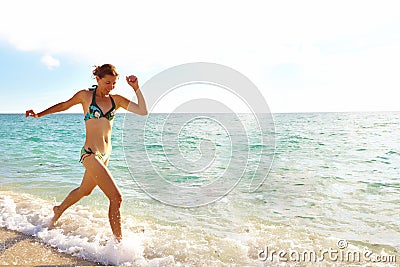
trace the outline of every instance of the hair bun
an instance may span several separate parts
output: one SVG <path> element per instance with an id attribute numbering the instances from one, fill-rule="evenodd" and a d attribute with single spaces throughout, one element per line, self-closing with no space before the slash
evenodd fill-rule
<path id="1" fill-rule="evenodd" d="M 99 78 L 103 78 L 105 75 L 118 76 L 120 75 L 116 72 L 116 67 L 111 64 L 104 64 L 101 66 L 94 65 L 93 67 L 95 68 L 92 73 L 93 73 L 94 76 L 98 76 Z"/>

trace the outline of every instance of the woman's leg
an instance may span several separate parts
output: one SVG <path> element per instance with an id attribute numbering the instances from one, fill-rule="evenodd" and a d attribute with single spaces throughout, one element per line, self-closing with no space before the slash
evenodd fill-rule
<path id="1" fill-rule="evenodd" d="M 109 206 L 109 219 L 111 228 L 114 235 L 118 240 L 122 239 L 120 208 L 122 201 L 122 196 L 118 188 L 113 179 L 111 174 L 105 164 L 95 156 L 91 154 L 91 156 L 86 157 L 83 163 L 85 167 L 88 174 L 92 179 L 100 188 L 108 198 L 110 203 Z"/>
<path id="2" fill-rule="evenodd" d="M 65 199 L 59 206 L 55 206 L 53 209 L 54 213 L 54 217 L 51 219 L 49 227 L 50 229 L 53 228 L 56 222 L 66 209 L 68 208 L 80 200 L 82 197 L 87 196 L 92 192 L 96 185 L 94 181 L 89 175 L 87 171 L 86 170 L 81 183 L 79 187 L 71 191 L 67 197 Z"/>

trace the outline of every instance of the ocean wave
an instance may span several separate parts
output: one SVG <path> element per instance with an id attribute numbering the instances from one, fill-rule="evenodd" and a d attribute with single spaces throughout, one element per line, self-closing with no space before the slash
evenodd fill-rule
<path id="1" fill-rule="evenodd" d="M 97 210 L 86 206 L 76 205 L 67 210 L 54 229 L 49 230 L 47 226 L 52 215 L 52 203 L 35 196 L 7 191 L 0 191 L 0 226 L 26 234 L 37 238 L 42 242 L 73 256 L 107 265 L 162 266 L 227 266 L 231 265 L 246 266 L 283 262 L 286 258 L 278 258 L 272 254 L 266 254 L 267 249 L 292 253 L 296 256 L 312 252 L 319 256 L 320 251 L 326 249 L 337 249 L 338 238 L 330 236 L 322 236 L 309 230 L 297 229 L 285 224 L 269 223 L 256 217 L 246 218 L 233 226 L 228 218 L 209 217 L 217 212 L 223 212 L 219 205 L 209 207 L 207 212 L 202 218 L 198 213 L 197 220 L 201 223 L 199 228 L 188 223 L 188 210 L 179 209 L 180 213 L 175 214 L 175 221 L 167 222 L 160 219 L 156 220 L 147 216 L 139 219 L 128 215 L 123 216 L 123 230 L 124 238 L 119 244 L 114 241 L 109 225 L 105 210 Z M 395 250 L 389 246 L 369 245 L 363 242 L 352 240 L 343 240 L 350 244 L 348 248 L 359 253 L 368 248 L 376 254 L 394 254 Z M 221 201 L 221 206 L 234 205 L 238 204 L 225 201 Z M 294 257 L 293 264 L 302 263 Z M 253 201 L 259 201 L 264 196 L 260 195 Z M 316 218 L 305 215 L 307 219 L 315 220 Z M 214 220 L 223 221 L 216 226 Z M 325 262 L 336 262 L 325 258 Z M 301 222 L 303 218 L 295 218 Z M 223 231 L 226 235 L 219 235 Z"/>
<path id="2" fill-rule="evenodd" d="M 10 230 L 14 230 L 24 234 L 36 237 L 46 244 L 56 248 L 60 251 L 83 259 L 101 263 L 107 265 L 124 265 L 147 266 L 170 265 L 174 264 L 174 257 L 165 257 L 161 258 L 145 259 L 143 255 L 143 235 L 140 233 L 128 232 L 123 240 L 119 244 L 114 240 L 113 236 L 109 233 L 107 220 L 95 212 L 90 211 L 86 208 L 78 205 L 67 210 L 62 221 L 56 228 L 51 230 L 47 228 L 52 215 L 52 206 L 49 202 L 29 195 L 2 191 L 0 198 L 0 227 L 4 227 Z"/>

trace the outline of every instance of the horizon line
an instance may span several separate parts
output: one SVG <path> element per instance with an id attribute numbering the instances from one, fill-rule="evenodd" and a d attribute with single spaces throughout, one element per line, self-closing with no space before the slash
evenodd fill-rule
<path id="1" fill-rule="evenodd" d="M 290 111 L 272 112 L 266 113 L 268 112 L 263 112 L 260 114 L 292 114 L 297 113 L 295 114 L 308 113 L 373 113 L 396 112 L 400 112 L 400 110 L 363 110 L 355 111 L 357 110 L 353 111 Z M 244 112 L 173 112 L 171 113 L 182 114 L 235 114 L 252 114 L 254 113 Z M 85 115 L 81 112 L 57 112 L 59 113 L 48 114 L 51 115 L 67 115 L 78 114 Z M 0 112 L 0 115 L 25 115 L 25 113 L 21 112 Z M 148 113 L 151 114 L 172 114 L 168 112 L 155 112 L 153 113 Z M 120 114 L 130 114 L 130 112 L 117 112 Z M 260 113 L 255 113 L 258 114 Z"/>

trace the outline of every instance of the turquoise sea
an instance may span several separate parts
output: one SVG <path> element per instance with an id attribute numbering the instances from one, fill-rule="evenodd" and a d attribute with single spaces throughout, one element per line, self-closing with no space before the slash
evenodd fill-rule
<path id="1" fill-rule="evenodd" d="M 268 133 L 275 140 L 273 144 L 260 144 L 258 133 L 245 128 L 248 140 L 233 147 L 232 140 L 243 134 L 228 125 L 219 128 L 218 122 L 227 114 L 200 115 L 193 124 L 192 114 L 175 114 L 165 122 L 166 114 L 154 114 L 143 129 L 146 117 L 133 116 L 127 121 L 124 114 L 116 114 L 112 142 L 113 147 L 109 168 L 122 192 L 124 198 L 122 209 L 124 239 L 120 245 L 113 244 L 107 217 L 108 201 L 99 189 L 65 212 L 55 229 L 49 231 L 47 224 L 52 215 L 52 206 L 61 202 L 69 192 L 80 184 L 84 169 L 79 162 L 79 153 L 85 138 L 83 114 L 57 114 L 37 119 L 25 118 L 23 114 L 0 114 L 1 163 L 0 168 L 0 226 L 38 237 L 44 242 L 74 256 L 112 265 L 167 266 L 265 266 L 288 263 L 302 266 L 314 263 L 346 265 L 360 263 L 390 265 L 400 264 L 400 112 L 368 112 L 362 113 L 305 113 L 273 114 L 274 132 Z M 223 176 L 233 157 L 247 159 L 246 164 L 235 164 L 229 167 L 229 176 L 222 181 L 230 183 L 228 190 L 215 192 L 193 191 L 182 193 L 179 188 L 202 188 L 215 182 Z M 206 162 L 202 169 L 183 174 L 182 168 L 195 168 L 186 163 L 178 166 L 184 159 L 194 164 L 207 155 L 211 154 L 212 161 Z M 163 142 L 178 131 L 179 137 L 175 146 Z M 247 190 L 253 179 L 264 182 L 255 190 Z M 263 152 L 272 163 L 256 161 Z M 169 184 L 178 185 L 172 192 L 169 188 Z M 170 158 L 181 157 L 172 165 Z M 244 114 L 239 121 L 247 123 Z"/>

